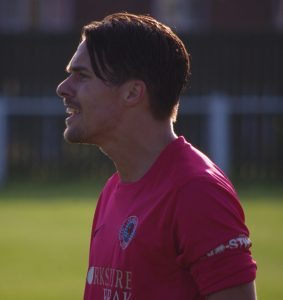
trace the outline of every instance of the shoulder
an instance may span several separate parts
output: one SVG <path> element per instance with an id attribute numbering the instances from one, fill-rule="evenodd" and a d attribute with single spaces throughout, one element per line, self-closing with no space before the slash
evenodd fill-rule
<path id="1" fill-rule="evenodd" d="M 191 222 L 195 222 L 199 223 L 203 220 L 222 220 L 221 222 L 227 221 L 229 223 L 233 222 L 234 218 L 244 221 L 244 213 L 240 201 L 234 188 L 228 179 L 224 177 L 217 178 L 205 175 L 201 177 L 196 177 L 186 182 L 181 186 L 176 189 L 174 195 L 177 215 L 181 215 L 185 212 L 187 216 L 190 215 Z"/>
<path id="2" fill-rule="evenodd" d="M 221 182 L 225 183 L 231 184 L 226 176 L 220 168 L 205 154 L 191 144 L 187 142 L 184 138 L 180 139 L 179 137 L 178 143 L 175 144 L 174 153 L 171 152 L 171 158 L 167 160 L 167 168 L 170 175 L 170 179 L 172 183 L 178 186 L 181 186 L 191 181 L 198 182 L 198 181 L 202 184 L 205 180 L 212 183 Z"/>
<path id="3" fill-rule="evenodd" d="M 219 205 L 222 206 L 235 206 L 240 212 L 241 210 L 236 192 L 231 182 L 218 166 L 214 163 L 204 154 L 183 139 L 184 140 L 179 140 L 171 159 L 167 161 L 166 170 L 165 168 L 160 171 L 160 176 L 159 183 L 173 196 L 175 204 L 180 207 L 186 206 L 191 211 L 195 211 L 199 208 L 208 208 Z"/>
<path id="4" fill-rule="evenodd" d="M 248 236 L 249 232 L 245 224 L 245 219 L 242 207 L 234 189 L 230 186 L 228 182 L 222 182 L 218 180 L 213 180 L 208 177 L 200 177 L 188 182 L 175 191 L 174 199 L 175 207 L 174 221 L 176 230 L 177 237 L 180 242 L 180 248 L 187 249 L 190 254 L 190 259 L 194 260 L 201 254 L 203 255 L 219 245 L 241 235 Z"/>

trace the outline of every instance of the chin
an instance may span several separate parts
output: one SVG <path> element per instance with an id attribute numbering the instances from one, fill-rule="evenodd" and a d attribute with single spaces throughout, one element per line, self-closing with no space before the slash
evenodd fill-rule
<path id="1" fill-rule="evenodd" d="M 64 138 L 66 142 L 74 144 L 72 143 L 83 143 L 83 139 L 81 133 L 76 130 L 71 130 L 67 128 L 66 129 L 64 133 Z"/>
<path id="2" fill-rule="evenodd" d="M 89 145 L 94 144 L 86 135 L 84 135 L 82 131 L 78 129 L 74 129 L 66 128 L 65 132 L 64 133 L 64 137 L 65 141 L 71 144 L 85 144 Z"/>

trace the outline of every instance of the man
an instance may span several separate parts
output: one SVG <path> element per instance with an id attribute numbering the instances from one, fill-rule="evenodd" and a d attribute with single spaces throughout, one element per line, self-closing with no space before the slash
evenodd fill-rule
<path id="1" fill-rule="evenodd" d="M 66 119 L 65 139 L 71 143 L 95 144 L 114 161 L 117 171 L 107 182 L 99 198 L 93 223 L 89 260 L 84 299 L 124 299 L 169 299 L 252 300 L 256 299 L 254 284 L 256 267 L 249 250 L 251 244 L 248 230 L 244 223 L 244 215 L 232 185 L 219 168 L 204 155 L 181 137 L 177 137 L 173 130 L 173 123 L 176 117 L 180 94 L 188 80 L 189 68 L 189 55 L 180 39 L 166 26 L 148 16 L 141 16 L 125 13 L 119 13 L 108 16 L 100 22 L 94 22 L 84 27 L 81 43 L 66 69 L 70 76 L 58 86 L 57 93 L 62 98 L 70 116 Z"/>

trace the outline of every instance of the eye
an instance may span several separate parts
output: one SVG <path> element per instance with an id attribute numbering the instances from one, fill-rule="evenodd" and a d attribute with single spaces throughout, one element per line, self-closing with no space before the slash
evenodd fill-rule
<path id="1" fill-rule="evenodd" d="M 82 72 L 77 72 L 75 73 L 74 74 L 74 75 L 77 80 L 82 81 L 87 79 L 90 77 L 88 75 Z"/>

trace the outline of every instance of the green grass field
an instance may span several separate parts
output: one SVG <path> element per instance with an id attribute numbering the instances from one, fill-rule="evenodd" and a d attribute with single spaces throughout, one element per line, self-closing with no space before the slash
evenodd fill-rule
<path id="1" fill-rule="evenodd" d="M 98 191 L 97 185 L 83 184 L 38 185 L 34 186 L 31 184 L 11 185 L 4 189 L 0 190 L 0 300 L 56 300 L 75 300 L 82 298 L 87 265 L 90 229 Z M 258 264 L 257 290 L 259 300 L 266 300 L 283 299 L 283 291 L 281 281 L 283 277 L 283 241 L 282 237 L 283 221 L 283 187 L 254 187 L 240 189 L 240 194 L 246 213 L 247 222 L 250 228 L 253 245 L 253 254 Z"/>

